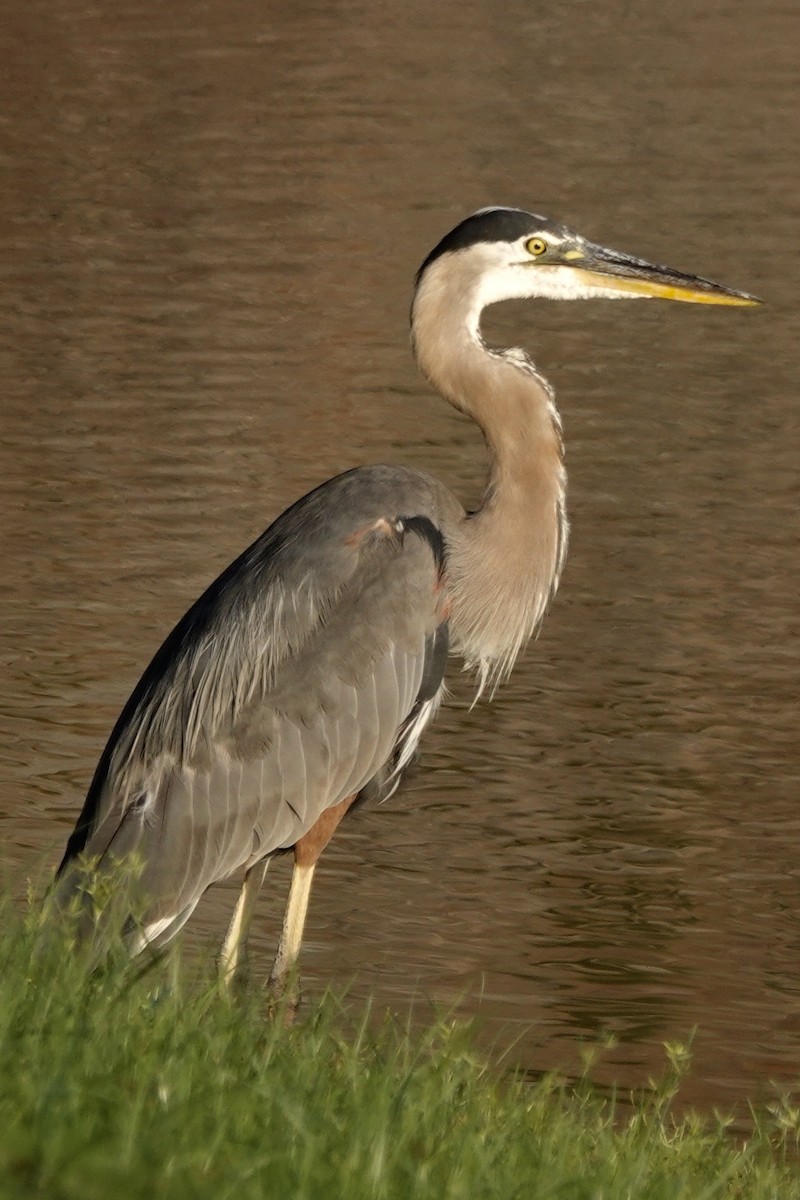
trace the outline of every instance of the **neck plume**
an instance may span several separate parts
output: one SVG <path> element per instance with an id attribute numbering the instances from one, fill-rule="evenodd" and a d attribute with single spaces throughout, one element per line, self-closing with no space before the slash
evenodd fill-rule
<path id="1" fill-rule="evenodd" d="M 451 627 L 454 645 L 468 666 L 479 670 L 481 691 L 487 684 L 494 686 L 507 675 L 524 644 L 536 632 L 557 586 L 566 553 L 568 529 L 565 511 L 565 476 L 560 422 L 550 386 L 521 350 L 489 351 L 480 334 L 481 299 L 477 277 L 473 288 L 464 289 L 463 274 L 457 282 L 448 278 L 450 266 L 447 255 L 432 265 L 419 280 L 412 310 L 412 338 L 420 369 L 444 398 L 475 421 L 483 433 L 489 457 L 488 479 L 480 505 L 448 539 L 448 579 L 452 605 Z"/>

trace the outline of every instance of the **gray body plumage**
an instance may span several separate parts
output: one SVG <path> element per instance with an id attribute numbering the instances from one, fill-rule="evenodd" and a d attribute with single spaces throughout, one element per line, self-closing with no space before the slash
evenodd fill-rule
<path id="1" fill-rule="evenodd" d="M 409 756 L 425 724 L 435 711 L 445 661 L 440 647 L 447 634 L 435 531 L 446 531 L 464 518 L 460 505 L 442 485 L 422 472 L 392 467 L 359 468 L 332 479 L 288 509 L 196 602 L 157 653 L 123 712 L 103 754 L 60 870 L 62 897 L 80 882 L 79 855 L 86 853 L 102 867 L 135 853 L 143 865 L 146 940 L 162 944 L 184 923 L 207 886 L 295 844 L 326 808 L 354 794 L 391 791 L 393 759 Z M 432 536 L 419 532 L 411 517 L 426 517 Z"/>

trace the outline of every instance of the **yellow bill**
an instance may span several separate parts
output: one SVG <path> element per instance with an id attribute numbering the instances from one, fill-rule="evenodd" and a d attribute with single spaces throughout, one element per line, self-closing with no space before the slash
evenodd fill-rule
<path id="1" fill-rule="evenodd" d="M 559 257 L 561 264 L 570 268 L 577 285 L 592 289 L 601 289 L 609 295 L 655 297 L 682 302 L 738 306 L 760 305 L 760 300 L 751 294 L 729 288 L 714 281 L 684 273 L 596 245 L 580 239 L 568 249 L 564 247 Z"/>

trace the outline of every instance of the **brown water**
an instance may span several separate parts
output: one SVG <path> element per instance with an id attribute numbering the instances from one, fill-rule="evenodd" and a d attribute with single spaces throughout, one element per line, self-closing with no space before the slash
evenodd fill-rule
<path id="1" fill-rule="evenodd" d="M 619 1040 L 597 1077 L 636 1086 L 662 1066 L 661 1042 L 697 1032 L 687 1100 L 724 1107 L 792 1085 L 800 1073 L 800 754 L 798 750 L 797 293 L 797 9 L 780 1 L 669 6 L 649 0 L 539 7 L 522 1 L 387 5 L 194 0 L 180 5 L 30 0 L 4 21 L 0 222 L 2 293 L 2 722 L 0 814 L 5 852 L 17 877 L 57 859 L 112 721 L 158 642 L 205 583 L 287 503 L 323 479 L 357 462 L 419 463 L 471 500 L 479 493 L 483 461 L 476 432 L 432 396 L 415 371 L 406 340 L 410 281 L 421 258 L 451 223 L 484 203 L 516 203 L 568 221 L 591 237 L 765 295 L 762 311 L 647 305 L 510 306 L 486 322 L 491 339 L 528 346 L 557 385 L 568 443 L 573 541 L 561 591 L 540 638 L 494 703 L 469 710 L 470 687 L 453 671 L 454 699 L 427 740 L 423 768 L 390 806 L 355 817 L 340 833 L 319 874 L 303 960 L 308 991 L 334 984 L 425 1015 L 428 1002 L 481 1013 L 487 1044 L 506 1045 L 528 1070 L 577 1067 L 580 1043 L 611 1033 Z M 263 972 L 276 938 L 287 871 L 276 866 L 261 903 L 253 950 Z M 225 927 L 233 887 L 210 894 L 193 925 L 202 942 Z"/>

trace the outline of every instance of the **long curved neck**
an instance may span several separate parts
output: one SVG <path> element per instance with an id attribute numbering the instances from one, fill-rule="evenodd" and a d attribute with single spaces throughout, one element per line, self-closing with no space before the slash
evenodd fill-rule
<path id="1" fill-rule="evenodd" d="M 412 308 L 412 339 L 420 368 L 441 395 L 480 425 L 489 455 L 488 477 L 481 504 L 453 535 L 448 557 L 454 643 L 469 665 L 480 669 L 482 684 L 505 677 L 526 640 L 534 633 L 557 586 L 566 551 L 565 480 L 560 423 L 550 387 L 521 351 L 489 352 L 478 331 L 481 306 L 477 284 L 453 306 L 453 290 L 439 271 L 431 280 L 421 279 Z"/>

